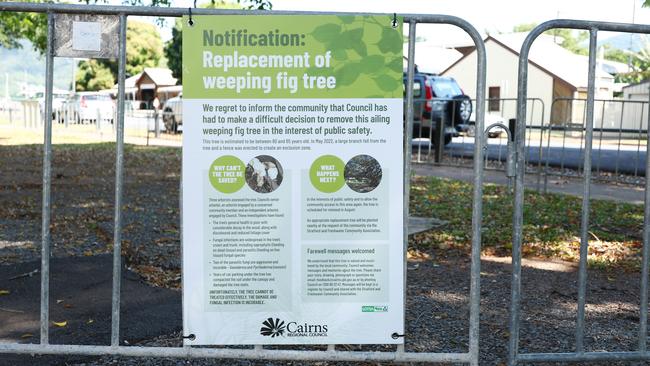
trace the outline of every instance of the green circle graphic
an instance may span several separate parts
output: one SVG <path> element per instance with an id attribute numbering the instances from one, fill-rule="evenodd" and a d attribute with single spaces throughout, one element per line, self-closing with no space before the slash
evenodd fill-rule
<path id="1" fill-rule="evenodd" d="M 344 172 L 344 162 L 336 156 L 332 155 L 323 155 L 318 158 L 312 163 L 309 174 L 312 185 L 318 190 L 325 193 L 332 193 L 337 191 L 345 185 Z"/>
<path id="2" fill-rule="evenodd" d="M 208 171 L 208 175 L 211 185 L 218 191 L 224 193 L 233 193 L 242 188 L 245 183 L 245 165 L 239 158 L 230 155 L 226 155 L 218 158 L 212 163 Z"/>

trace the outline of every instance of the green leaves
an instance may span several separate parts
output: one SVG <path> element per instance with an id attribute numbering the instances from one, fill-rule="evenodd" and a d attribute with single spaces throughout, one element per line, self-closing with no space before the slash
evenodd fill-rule
<path id="1" fill-rule="evenodd" d="M 389 23 L 380 22 L 373 18 L 349 16 L 337 16 L 338 22 L 318 26 L 310 33 L 315 40 L 322 43 L 324 50 L 331 51 L 334 71 L 334 75 L 337 79 L 337 85 L 342 87 L 354 85 L 359 87 L 363 86 L 370 94 L 384 96 L 388 93 L 396 93 L 401 94 L 402 74 L 402 43 L 401 30 L 389 27 Z"/>
<path id="2" fill-rule="evenodd" d="M 396 29 L 388 28 L 384 28 L 382 31 L 381 39 L 377 44 L 381 52 L 388 53 L 402 53 L 402 49 L 403 45 L 401 36 Z"/>
<path id="3" fill-rule="evenodd" d="M 354 22 L 355 21 L 355 17 L 353 16 L 338 16 L 342 23 L 346 24 L 350 24 Z"/>
<path id="4" fill-rule="evenodd" d="M 354 63 L 347 63 L 345 64 L 335 72 L 335 76 L 337 79 L 337 84 L 343 86 L 350 85 L 356 81 L 360 74 L 362 70 L 360 63 L 356 62 Z"/>
<path id="5" fill-rule="evenodd" d="M 385 74 L 383 74 L 373 79 L 379 88 L 384 91 L 388 92 L 392 92 L 394 91 L 401 85 L 399 81 L 394 78 L 389 76 Z"/>
<path id="6" fill-rule="evenodd" d="M 365 70 L 376 70 L 384 67 L 384 57 L 380 55 L 373 55 L 365 57 L 361 60 L 361 64 Z"/>
<path id="7" fill-rule="evenodd" d="M 333 59 L 337 61 L 343 61 L 347 59 L 347 53 L 345 49 L 334 49 L 336 50 L 331 50 Z"/>
<path id="8" fill-rule="evenodd" d="M 391 61 L 388 62 L 386 66 L 391 70 L 397 70 L 401 71 L 403 69 L 403 65 L 404 61 L 402 55 L 394 57 Z"/>
<path id="9" fill-rule="evenodd" d="M 341 27 L 337 24 L 325 24 L 315 28 L 311 35 L 318 41 L 322 43 L 329 43 L 334 41 L 341 36 Z"/>

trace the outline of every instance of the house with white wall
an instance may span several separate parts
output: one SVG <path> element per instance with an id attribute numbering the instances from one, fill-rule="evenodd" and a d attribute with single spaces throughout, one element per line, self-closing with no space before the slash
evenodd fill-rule
<path id="1" fill-rule="evenodd" d="M 648 104 L 650 100 L 650 80 L 646 79 L 638 83 L 630 84 L 622 88 L 624 103 L 621 103 L 622 117 L 620 123 L 614 123 L 612 127 L 630 131 L 646 130 L 648 127 Z"/>
<path id="2" fill-rule="evenodd" d="M 553 36 L 540 35 L 533 44 L 529 54 L 528 71 L 528 98 L 535 98 L 536 102 L 528 101 L 528 109 L 527 124 L 534 125 L 553 123 L 563 123 L 567 121 L 579 122 L 583 120 L 583 108 L 570 107 L 572 103 L 560 102 L 551 110 L 553 101 L 558 98 L 586 98 L 587 90 L 588 57 L 575 54 L 560 46 L 554 41 Z M 489 35 L 485 40 L 487 56 L 487 97 L 501 100 L 486 103 L 488 113 L 499 114 L 506 119 L 515 118 L 517 90 L 519 51 L 528 33 L 514 33 L 510 34 Z M 475 46 L 463 46 L 456 48 L 465 55 L 445 69 L 441 74 L 455 78 L 468 96 L 475 98 L 477 60 Z M 614 77 L 603 70 L 604 60 L 600 60 L 596 78 L 596 98 L 612 99 L 614 90 Z"/>

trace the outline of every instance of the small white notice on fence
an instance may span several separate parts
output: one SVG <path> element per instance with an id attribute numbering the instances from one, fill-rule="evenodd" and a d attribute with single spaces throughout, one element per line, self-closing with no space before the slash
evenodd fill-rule
<path id="1" fill-rule="evenodd" d="M 119 17 L 114 15 L 78 14 L 74 14 L 56 13 L 54 24 L 55 28 L 54 41 L 54 55 L 58 57 L 89 58 L 117 58 L 119 53 Z"/>
<path id="2" fill-rule="evenodd" d="M 73 50 L 86 51 L 100 51 L 101 45 L 101 23 L 97 22 L 73 22 L 73 33 L 72 46 Z"/>

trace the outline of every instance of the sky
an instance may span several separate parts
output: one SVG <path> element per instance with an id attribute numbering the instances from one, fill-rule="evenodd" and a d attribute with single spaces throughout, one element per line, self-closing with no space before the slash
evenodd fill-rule
<path id="1" fill-rule="evenodd" d="M 641 8 L 642 0 L 472 0 L 271 0 L 275 10 L 330 11 L 344 12 L 416 14 L 444 14 L 457 16 L 469 21 L 481 34 L 511 32 L 514 26 L 523 23 L 540 23 L 544 21 L 559 18 L 566 18 L 617 22 L 650 24 L 650 8 Z M 418 34 L 428 42 L 444 46 L 448 46 L 467 43 L 469 39 L 463 32 L 454 30 L 449 27 L 429 25 L 418 25 Z M 173 6 L 182 7 L 193 6 L 193 0 L 174 0 Z M 169 29 L 161 30 L 163 39 L 167 40 L 170 36 Z M 605 39 L 613 34 L 599 32 L 599 39 Z M 200 4 L 209 0 L 199 0 Z"/>
<path id="2" fill-rule="evenodd" d="M 319 0 L 273 0 L 273 6 L 274 10 L 290 10 L 373 12 L 399 13 L 444 14 L 459 16 L 469 21 L 478 29 L 494 31 L 509 31 L 515 24 L 534 22 L 540 22 L 558 17 L 567 18 L 623 22 L 632 22 L 634 8 L 635 22 L 648 23 L 650 19 L 650 9 L 641 9 L 641 0 L 489 0 L 485 1 L 473 0 Z"/>

